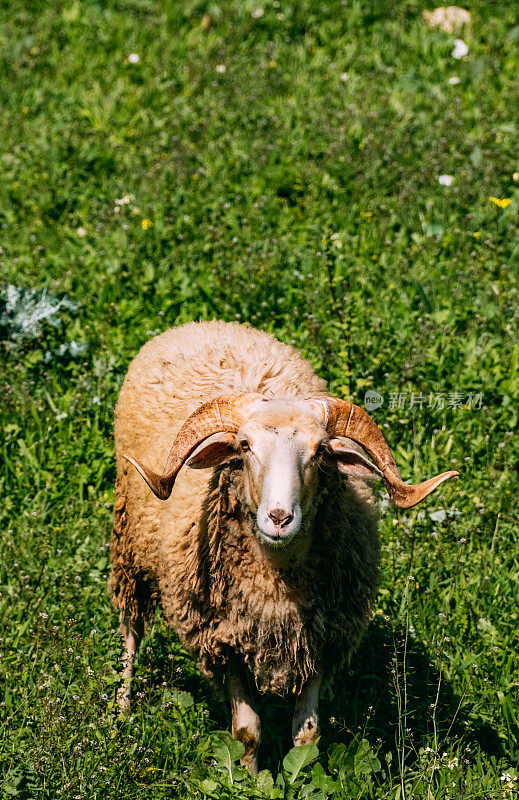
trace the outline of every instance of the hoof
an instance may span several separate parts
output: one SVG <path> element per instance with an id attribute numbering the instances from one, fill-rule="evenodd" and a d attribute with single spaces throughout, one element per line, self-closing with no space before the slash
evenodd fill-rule
<path id="1" fill-rule="evenodd" d="M 258 772 L 258 765 L 256 753 L 247 757 L 246 755 L 240 760 L 240 764 L 248 769 L 252 776 L 257 776 Z"/>
<path id="2" fill-rule="evenodd" d="M 245 751 L 243 756 L 240 760 L 241 765 L 247 767 L 253 776 L 258 774 L 257 755 L 257 749 L 259 745 L 259 736 L 247 726 L 242 726 L 233 730 L 233 736 L 235 739 L 243 744 Z"/>

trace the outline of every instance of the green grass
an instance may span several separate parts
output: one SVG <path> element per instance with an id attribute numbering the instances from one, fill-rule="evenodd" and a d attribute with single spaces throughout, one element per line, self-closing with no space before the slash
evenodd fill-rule
<path id="1" fill-rule="evenodd" d="M 469 3 L 474 25 L 462 35 L 471 49 L 461 62 L 451 58 L 454 36 L 427 29 L 421 20 L 422 2 L 257 1 L 265 13 L 254 18 L 251 3 L 154 0 L 11 1 L 0 12 L 0 251 L 2 367 L 0 550 L 1 796 L 25 798 L 240 798 L 244 797 L 440 799 L 513 798 L 519 758 L 518 558 L 517 537 L 518 280 L 519 132 L 519 19 L 512 3 Z M 119 386 L 131 358 L 152 334 L 188 320 L 216 318 L 252 323 L 299 347 L 337 394 L 362 402 L 368 388 L 382 393 L 385 404 L 372 415 L 383 427 L 405 479 L 417 480 L 452 467 L 462 473 L 419 508 L 404 513 L 382 503 L 383 575 L 376 616 L 350 669 L 323 700 L 323 731 L 318 750 L 289 755 L 289 706 L 271 697 L 260 700 L 263 723 L 262 766 L 269 769 L 257 784 L 232 765 L 240 753 L 219 730 L 229 729 L 229 717 L 160 617 L 140 653 L 132 718 L 117 719 L 114 703 L 121 643 L 106 587 L 114 471 L 112 419 Z M 48 297 L 71 298 L 30 336 L 20 326 L 20 313 L 45 290 Z M 7 283 L 22 289 L 16 314 L 5 308 Z M 410 407 L 410 393 L 425 395 L 424 407 Z M 391 408 L 396 392 L 405 395 L 405 409 Z M 505 209 L 490 203 L 489 196 L 512 199 Z M 482 409 L 467 402 L 469 393 L 482 395 Z M 452 392 L 460 392 L 461 406 L 448 407 Z M 441 174 L 455 176 L 451 187 L 439 185 Z M 442 392 L 444 409 L 427 407 Z"/>

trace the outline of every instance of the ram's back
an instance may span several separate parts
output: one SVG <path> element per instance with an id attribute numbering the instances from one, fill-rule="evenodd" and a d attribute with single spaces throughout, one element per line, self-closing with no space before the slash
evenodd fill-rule
<path id="1" fill-rule="evenodd" d="M 145 344 L 130 366 L 121 391 L 115 414 L 115 437 L 117 468 L 117 502 L 124 505 L 125 535 L 140 568 L 157 573 L 157 564 L 169 560 L 167 550 L 172 557 L 179 557 L 176 544 L 190 541 L 189 530 L 198 525 L 211 471 L 182 470 L 169 501 L 158 501 L 147 488 L 142 479 L 123 457 L 124 453 L 131 454 L 155 471 L 161 473 L 174 438 L 189 415 L 202 403 L 217 396 L 242 391 L 282 397 L 307 397 L 324 391 L 325 384 L 298 352 L 267 334 L 235 323 L 204 322 L 188 324 L 165 332 Z"/>

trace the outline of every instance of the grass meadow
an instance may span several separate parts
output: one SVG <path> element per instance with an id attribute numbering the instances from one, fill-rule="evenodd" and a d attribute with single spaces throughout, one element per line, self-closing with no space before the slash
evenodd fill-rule
<path id="1" fill-rule="evenodd" d="M 453 58 L 455 35 L 424 25 L 421 0 L 233 0 L 10 0 L 0 9 L 0 329 L 1 347 L 0 578 L 0 796 L 23 799 L 252 798 L 421 800 L 514 798 L 519 787 L 519 578 L 517 485 L 519 194 L 519 12 L 514 2 L 468 2 L 473 24 L 458 34 L 469 47 L 464 58 Z M 300 349 L 336 394 L 364 405 L 367 390 L 384 398 L 372 415 L 383 428 L 404 478 L 413 482 L 453 467 L 461 473 L 415 510 L 397 511 L 381 492 L 383 573 L 376 613 L 350 669 L 325 696 L 319 745 L 290 752 L 290 704 L 269 696 L 259 700 L 264 730 L 257 781 L 238 767 L 239 746 L 229 738 L 229 716 L 159 615 L 140 651 L 131 717 L 118 719 L 115 704 L 121 643 L 107 588 L 114 477 L 113 410 L 130 359 L 150 336 L 185 321 L 216 318 L 237 320 L 269 331 Z"/>

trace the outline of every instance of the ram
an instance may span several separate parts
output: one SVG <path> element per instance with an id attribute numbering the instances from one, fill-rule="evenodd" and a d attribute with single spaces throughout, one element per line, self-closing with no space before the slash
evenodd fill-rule
<path id="1" fill-rule="evenodd" d="M 157 604 L 205 675 L 225 690 L 231 702 L 232 733 L 246 747 L 242 761 L 255 773 L 261 724 L 253 703 L 254 690 L 296 696 L 292 728 L 295 745 L 313 742 L 318 734 L 319 686 L 350 659 L 370 618 L 378 581 L 379 553 L 376 506 L 369 479 L 382 478 L 394 504 L 404 508 L 415 505 L 455 472 L 447 472 L 414 487 L 403 482 L 381 431 L 361 407 L 325 395 L 325 384 L 295 350 L 265 333 L 235 323 L 191 323 L 165 332 L 146 344 L 131 364 L 117 403 L 115 426 L 117 472 L 110 586 L 115 605 L 119 610 L 125 647 L 123 680 L 118 697 L 121 709 L 129 708 L 131 679 L 136 650 Z"/>

